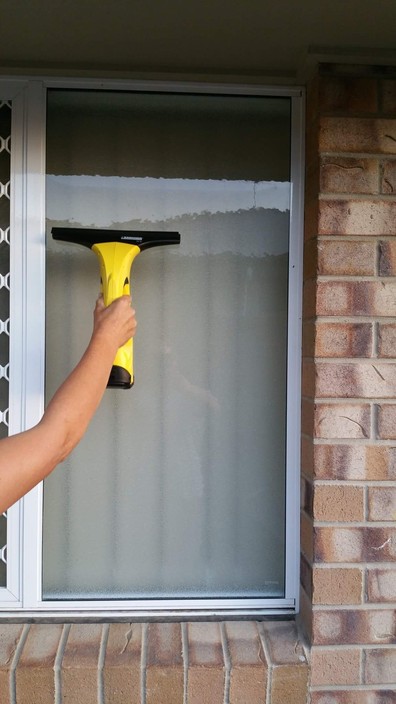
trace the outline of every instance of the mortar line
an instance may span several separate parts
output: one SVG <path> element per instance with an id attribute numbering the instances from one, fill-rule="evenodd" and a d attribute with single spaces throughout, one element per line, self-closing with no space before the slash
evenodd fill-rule
<path id="1" fill-rule="evenodd" d="M 107 645 L 109 633 L 109 624 L 104 624 L 102 627 L 102 631 L 101 640 L 98 659 L 98 670 L 97 674 L 98 680 L 97 684 L 98 688 L 98 704 L 104 704 L 104 669 Z"/>
<path id="2" fill-rule="evenodd" d="M 231 673 L 231 660 L 227 640 L 225 629 L 225 625 L 224 622 L 220 624 L 220 630 L 221 638 L 223 653 L 223 659 L 225 668 L 224 689 L 224 695 L 223 704 L 229 704 L 230 689 Z"/>
<path id="3" fill-rule="evenodd" d="M 183 700 L 183 704 L 187 704 L 188 688 L 188 670 L 189 666 L 188 651 L 188 636 L 187 623 L 183 622 L 181 625 L 182 651 L 183 664 L 184 670 L 184 683 Z"/>
<path id="4" fill-rule="evenodd" d="M 271 701 L 272 679 L 272 666 L 270 654 L 267 642 L 266 641 L 265 634 L 262 623 L 258 623 L 258 631 L 260 639 L 263 649 L 267 664 L 267 678 L 266 699 L 266 703 L 269 703 Z"/>
<path id="5" fill-rule="evenodd" d="M 61 670 L 62 662 L 66 645 L 70 630 L 72 624 L 64 624 L 55 659 L 54 666 L 54 674 L 55 696 L 55 704 L 62 704 L 62 693 Z"/>
<path id="6" fill-rule="evenodd" d="M 15 650 L 10 669 L 9 676 L 10 698 L 11 704 L 17 704 L 16 693 L 16 670 L 22 650 L 26 641 L 30 628 L 30 624 L 25 624 L 22 631 L 20 638 Z"/>
<path id="7" fill-rule="evenodd" d="M 141 704 L 146 704 L 146 679 L 147 657 L 148 628 L 148 623 L 142 623 L 141 644 L 141 668 L 140 677 L 141 699 Z"/>

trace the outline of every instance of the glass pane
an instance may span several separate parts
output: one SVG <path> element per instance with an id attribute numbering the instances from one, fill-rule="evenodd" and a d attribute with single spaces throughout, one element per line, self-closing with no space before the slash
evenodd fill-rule
<path id="1" fill-rule="evenodd" d="M 87 248 L 51 241 L 51 226 L 66 226 L 179 231 L 181 246 L 160 247 L 143 252 L 133 263 L 132 286 L 139 327 L 135 342 L 135 386 L 128 392 L 109 389 L 91 427 L 72 457 L 44 483 L 44 598 L 113 598 L 279 596 L 284 595 L 286 350 L 289 206 L 290 100 L 285 98 L 54 91 L 49 94 L 47 164 L 48 271 L 47 276 L 47 393 L 49 398 L 79 356 L 90 336 L 92 311 L 98 288 L 98 261 Z"/>
<path id="2" fill-rule="evenodd" d="M 0 438 L 8 436 L 8 416 L 9 394 L 8 378 L 9 348 L 9 289 L 10 247 L 9 243 L 10 221 L 10 159 L 11 137 L 11 103 L 0 101 Z M 0 587 L 6 587 L 6 559 L 7 525 L 6 514 L 0 516 Z"/>

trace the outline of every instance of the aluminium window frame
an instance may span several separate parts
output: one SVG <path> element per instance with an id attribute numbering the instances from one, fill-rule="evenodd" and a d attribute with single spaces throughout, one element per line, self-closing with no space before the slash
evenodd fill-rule
<path id="1" fill-rule="evenodd" d="M 11 275 L 10 308 L 10 434 L 25 430 L 40 421 L 44 408 L 45 354 L 45 245 L 46 220 L 45 193 L 46 98 L 48 89 L 66 89 L 213 94 L 217 95 L 287 97 L 291 102 L 291 192 L 289 248 L 286 481 L 286 531 L 285 598 L 168 599 L 126 600 L 80 600 L 42 601 L 42 484 L 36 487 L 8 511 L 7 530 L 8 545 L 7 588 L 0 588 L 0 620 L 65 620 L 106 618 L 119 620 L 251 617 L 294 614 L 299 611 L 299 523 L 301 366 L 303 210 L 304 160 L 304 90 L 300 87 L 283 87 L 242 84 L 102 79 L 13 77 L 0 79 L 0 98 L 12 100 L 11 211 L 10 271 Z"/>

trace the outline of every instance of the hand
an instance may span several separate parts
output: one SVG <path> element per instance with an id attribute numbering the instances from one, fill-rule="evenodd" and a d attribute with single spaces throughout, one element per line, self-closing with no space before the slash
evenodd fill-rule
<path id="1" fill-rule="evenodd" d="M 102 295 L 97 300 L 94 312 L 94 334 L 98 333 L 105 334 L 115 345 L 117 349 L 128 341 L 136 333 L 137 322 L 135 316 L 135 310 L 131 308 L 131 296 L 125 295 L 114 300 L 109 306 L 105 306 Z"/>

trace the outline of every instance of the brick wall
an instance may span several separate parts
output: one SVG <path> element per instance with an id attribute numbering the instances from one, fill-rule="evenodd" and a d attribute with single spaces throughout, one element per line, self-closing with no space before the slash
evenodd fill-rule
<path id="1" fill-rule="evenodd" d="M 322 66 L 317 77 L 309 85 L 307 107 L 307 152 L 304 281 L 302 493 L 302 619 L 312 644 L 311 659 L 312 704 L 386 704 L 396 701 L 396 567 L 396 360 L 396 73 L 377 68 Z"/>

